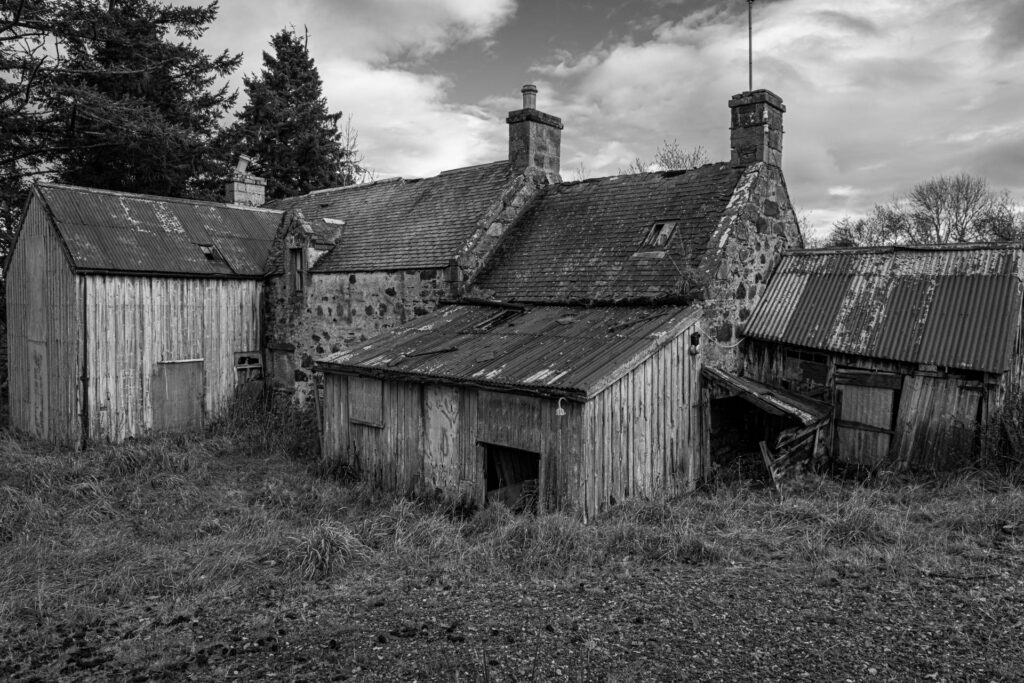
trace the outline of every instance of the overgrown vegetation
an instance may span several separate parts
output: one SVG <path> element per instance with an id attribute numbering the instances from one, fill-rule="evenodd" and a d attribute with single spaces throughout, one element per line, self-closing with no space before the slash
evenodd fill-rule
<path id="1" fill-rule="evenodd" d="M 626 501 L 587 526 L 567 515 L 516 516 L 497 504 L 466 517 L 440 501 L 411 501 L 378 492 L 334 476 L 313 456 L 318 438 L 312 420 L 301 412 L 287 417 L 240 406 L 203 436 L 163 437 L 77 452 L 55 450 L 3 434 L 0 454 L 0 622 L 33 630 L 108 622 L 125 613 L 167 624 L 202 605 L 225 604 L 256 611 L 266 596 L 301 595 L 356 581 L 443 577 L 445 582 L 485 587 L 527 581 L 574 581 L 631 567 L 646 571 L 691 566 L 709 576 L 740 565 L 826 577 L 865 572 L 899 581 L 925 576 L 975 576 L 993 572 L 994 555 L 1017 563 L 1024 554 L 1024 483 L 1019 473 L 966 472 L 924 480 L 891 479 L 864 485 L 807 475 L 787 483 L 783 498 L 766 488 L 738 482 L 673 500 Z M 148 658 L 141 628 L 110 645 L 107 660 L 137 667 Z M 295 418 L 308 420 L 295 429 Z"/>

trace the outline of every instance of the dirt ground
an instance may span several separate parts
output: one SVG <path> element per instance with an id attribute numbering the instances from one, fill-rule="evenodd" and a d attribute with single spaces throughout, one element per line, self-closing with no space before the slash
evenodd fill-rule
<path id="1" fill-rule="evenodd" d="M 60 626 L 0 628 L 0 675 L 11 680 L 238 680 L 483 681 L 881 680 L 958 681 L 1021 680 L 1024 675 L 1024 584 L 1019 563 L 994 559 L 988 574 L 968 577 L 921 576 L 899 579 L 876 575 L 821 575 L 787 562 L 754 565 L 635 567 L 627 563 L 572 578 L 515 582 L 448 583 L 444 576 L 422 571 L 418 576 L 363 579 L 354 574 L 289 595 L 253 592 L 242 600 L 211 601 L 161 621 L 147 615 L 158 610 L 143 604 L 126 605 L 111 618 L 73 631 Z"/>

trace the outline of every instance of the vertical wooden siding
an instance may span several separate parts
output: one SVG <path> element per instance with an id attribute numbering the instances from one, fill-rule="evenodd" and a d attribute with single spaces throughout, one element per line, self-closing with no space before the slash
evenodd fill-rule
<path id="1" fill-rule="evenodd" d="M 203 359 L 204 407 L 207 416 L 214 416 L 226 407 L 233 394 L 236 382 L 234 352 L 258 350 L 261 341 L 259 307 L 262 282 L 246 280 L 171 278 L 87 275 L 85 281 L 88 371 L 90 380 L 89 397 L 90 438 L 118 441 L 154 428 L 152 396 L 153 377 L 159 361 Z"/>
<path id="2" fill-rule="evenodd" d="M 50 225 L 37 199 L 33 198 L 28 207 L 22 229 L 10 261 L 6 282 L 10 415 L 12 427 L 50 441 L 78 445 L 81 435 L 81 397 L 79 379 L 81 374 L 80 303 L 80 282 L 69 266 L 58 236 Z"/>
<path id="3" fill-rule="evenodd" d="M 889 437 L 883 434 L 862 433 L 853 438 L 855 430 L 836 430 L 837 440 L 833 456 L 842 461 L 870 466 L 887 464 L 922 469 L 940 469 L 959 464 L 973 455 L 975 434 L 979 418 L 983 420 L 1000 406 L 1006 393 L 1018 391 L 1024 371 L 1023 337 L 1018 329 L 1010 370 L 998 378 L 990 376 L 988 385 L 952 371 L 944 376 L 924 375 L 914 365 L 840 354 L 828 354 L 828 400 L 835 400 L 835 370 L 837 366 L 851 367 L 883 374 L 896 374 L 904 378 L 897 404 L 892 396 L 881 403 L 871 397 L 863 402 L 863 410 L 883 409 L 897 412 L 891 450 L 887 445 Z M 760 381 L 782 386 L 785 346 L 771 343 L 752 341 L 746 353 L 745 375 Z M 851 419 L 846 412 L 849 398 L 843 397 L 844 419 Z M 878 418 L 879 427 L 885 421 Z M 880 456 L 888 451 L 888 458 Z"/>
<path id="4" fill-rule="evenodd" d="M 611 503 L 632 496 L 650 496 L 662 493 L 671 495 L 692 488 L 703 473 L 707 458 L 703 429 L 698 356 L 688 355 L 689 334 L 681 334 L 586 404 L 583 417 L 584 449 L 582 464 L 571 487 L 584 495 L 576 505 L 590 517 Z"/>
<path id="5" fill-rule="evenodd" d="M 569 484 L 581 467 L 582 439 L 581 431 L 582 404 L 563 400 L 564 416 L 557 416 L 558 401 L 552 399 L 472 388 L 396 381 L 382 381 L 383 426 L 379 428 L 349 420 L 349 378 L 341 374 L 325 373 L 324 457 L 358 470 L 365 479 L 382 488 L 406 493 L 416 490 L 440 491 L 443 495 L 469 503 L 483 504 L 485 474 L 480 442 L 538 452 L 541 456 L 540 505 L 545 509 L 578 509 L 575 502 L 582 499 Z"/>
<path id="6" fill-rule="evenodd" d="M 983 392 L 980 383 L 966 383 L 954 376 L 941 377 L 909 376 L 904 379 L 897 423 L 894 456 L 900 467 L 943 469 L 965 464 L 972 459 L 978 418 Z"/>

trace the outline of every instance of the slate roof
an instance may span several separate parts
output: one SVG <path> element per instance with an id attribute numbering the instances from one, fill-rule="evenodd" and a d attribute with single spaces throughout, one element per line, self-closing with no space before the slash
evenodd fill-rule
<path id="1" fill-rule="evenodd" d="M 35 190 L 67 248 L 73 267 L 80 272 L 115 272 L 216 277 L 261 278 L 282 213 L 278 211 L 176 198 L 159 197 L 52 184 L 38 183 Z M 208 259 L 200 245 L 210 245 L 215 249 L 214 259 Z"/>
<path id="2" fill-rule="evenodd" d="M 316 263 L 312 272 L 353 272 L 426 269 L 446 266 L 473 234 L 488 209 L 498 201 L 512 177 L 508 161 L 493 163 L 447 171 L 437 176 L 423 179 L 397 179 L 314 192 L 303 196 L 278 200 L 266 206 L 281 209 L 299 209 L 307 221 L 328 218 L 344 220 L 343 235 L 338 245 Z"/>
<path id="3" fill-rule="evenodd" d="M 678 296 L 688 270 L 698 267 L 744 169 L 717 162 L 693 170 L 619 176 L 558 184 L 543 190 L 509 232 L 498 252 L 474 284 L 501 300 L 548 302 L 605 302 Z M 665 220 L 679 221 L 666 250 L 659 254 L 636 255 L 654 222 Z"/>
<path id="4" fill-rule="evenodd" d="M 894 247 L 786 252 L 743 332 L 753 338 L 854 355 L 994 373 L 1007 371 L 1021 315 L 1024 249 L 1018 244 L 996 244 L 919 247 Z"/>
<path id="5" fill-rule="evenodd" d="M 316 364 L 324 371 L 421 381 L 501 387 L 545 395 L 562 395 L 582 400 L 595 394 L 698 321 L 700 315 L 695 309 L 670 306 L 642 308 L 636 307 L 583 308 L 552 306 L 526 307 L 519 310 L 492 306 L 456 305 L 443 308 L 350 349 L 329 356 Z"/>

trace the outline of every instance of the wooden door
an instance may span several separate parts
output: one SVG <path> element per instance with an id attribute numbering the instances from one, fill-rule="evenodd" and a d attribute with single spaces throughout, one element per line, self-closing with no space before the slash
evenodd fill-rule
<path id="1" fill-rule="evenodd" d="M 834 420 L 835 456 L 845 462 L 871 468 L 879 467 L 888 459 L 893 443 L 895 410 L 898 406 L 898 390 L 901 378 L 892 373 L 836 369 Z"/>
<path id="2" fill-rule="evenodd" d="M 200 428 L 203 424 L 204 374 L 204 362 L 200 359 L 195 360 L 169 361 L 158 363 L 155 370 L 151 389 L 153 416 L 153 429 L 157 431 L 182 431 Z"/>
<path id="3" fill-rule="evenodd" d="M 901 467 L 944 469 L 966 464 L 973 459 L 978 424 L 984 389 L 984 384 L 964 380 L 956 377 L 908 376 L 904 382 L 898 417 L 895 452 Z"/>

